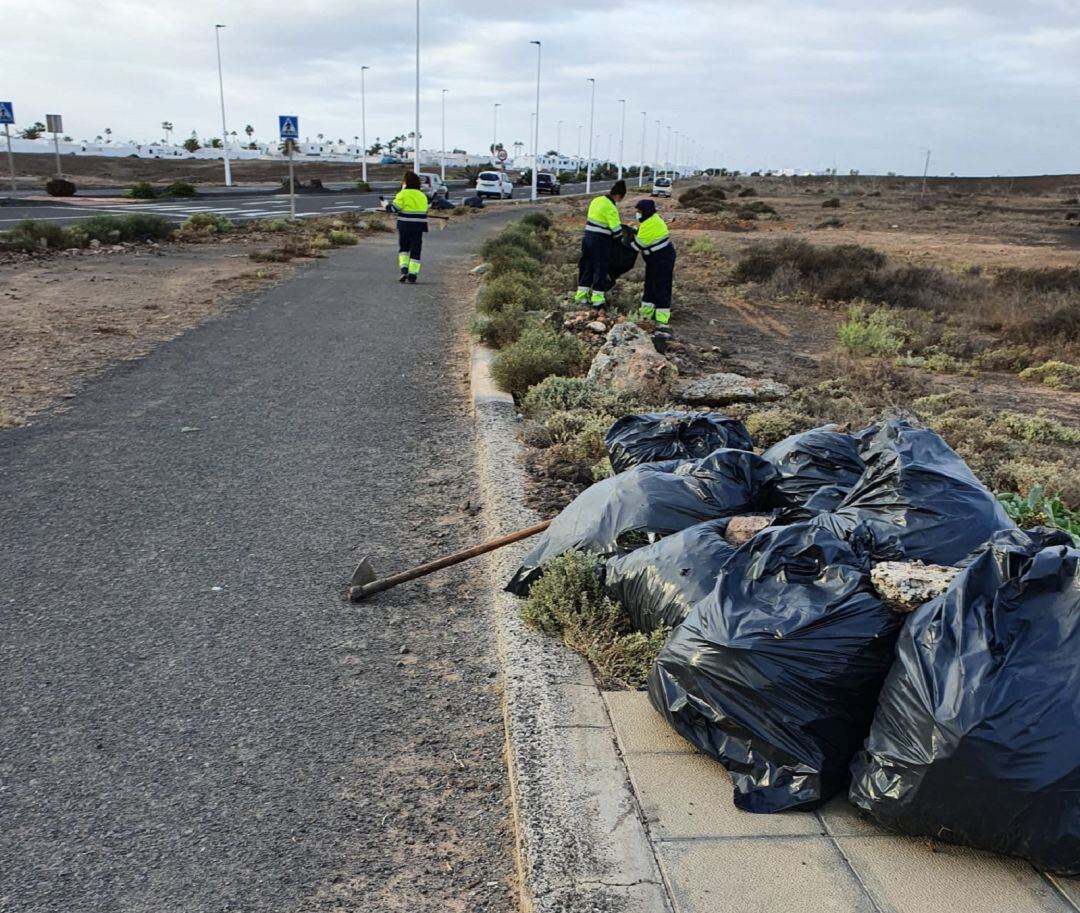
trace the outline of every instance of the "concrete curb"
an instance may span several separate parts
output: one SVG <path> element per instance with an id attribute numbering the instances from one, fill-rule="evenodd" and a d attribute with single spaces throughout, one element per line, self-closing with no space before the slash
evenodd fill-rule
<path id="1" fill-rule="evenodd" d="M 507 758 L 516 825 L 521 907 L 527 913 L 668 913 L 672 908 L 628 775 L 616 745 L 609 715 L 586 661 L 552 639 L 527 628 L 520 618 L 517 600 L 501 590 L 529 546 L 528 542 L 493 553 L 488 560 L 496 623 L 496 636 L 504 680 L 504 713 Z M 511 397 L 496 390 L 489 377 L 491 351 L 474 345 L 472 360 L 472 396 L 475 415 L 479 471 L 489 534 L 496 535 L 536 522 L 538 518 L 524 503 L 515 405 Z"/>

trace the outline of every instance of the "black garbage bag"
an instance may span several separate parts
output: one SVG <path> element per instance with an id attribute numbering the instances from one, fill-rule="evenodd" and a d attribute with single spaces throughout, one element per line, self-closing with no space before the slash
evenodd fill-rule
<path id="1" fill-rule="evenodd" d="M 774 477 L 776 471 L 760 457 L 748 451 L 721 449 L 698 461 L 672 461 L 644 464 L 595 484 L 583 492 L 558 515 L 523 562 L 505 589 L 522 597 L 541 574 L 543 561 L 573 550 L 591 551 L 607 557 L 619 553 L 619 539 L 629 533 L 667 535 L 704 521 L 750 512 Z"/>
<path id="2" fill-rule="evenodd" d="M 875 560 L 918 560 L 951 566 L 990 539 L 998 531 L 1016 528 L 992 493 L 982 485 L 959 456 L 935 432 L 891 419 L 866 438 L 862 455 L 868 468 L 838 508 L 831 512 L 818 515 L 812 522 L 826 527 L 842 537 L 864 536 L 873 538 Z"/>
<path id="3" fill-rule="evenodd" d="M 720 448 L 752 450 L 753 446 L 750 436 L 742 422 L 722 415 L 707 413 L 664 412 L 626 415 L 616 421 L 605 435 L 604 444 L 613 469 L 617 474 L 637 464 L 675 459 L 699 459 Z"/>
<path id="4" fill-rule="evenodd" d="M 735 806 L 754 813 L 817 808 L 847 785 L 849 762 L 869 730 L 878 692 L 891 665 L 894 642 L 904 617 L 883 605 L 870 588 L 869 562 L 849 544 L 825 529 L 806 523 L 764 530 L 727 560 L 713 592 L 696 605 L 659 654 L 649 679 L 649 698 L 678 733 L 715 758 L 732 774 Z"/>
<path id="5" fill-rule="evenodd" d="M 857 440 L 852 436 L 825 428 L 819 428 L 788 437 L 766 450 L 762 456 L 776 468 L 780 477 L 774 488 L 774 506 L 783 508 L 802 506 L 824 486 L 833 486 L 848 491 L 856 484 L 866 469 L 866 465 L 860 455 Z"/>
<path id="6" fill-rule="evenodd" d="M 476 195 L 475 195 L 464 198 L 461 204 L 467 207 L 479 209 L 485 208 L 485 203 L 482 197 Z"/>
<path id="7" fill-rule="evenodd" d="M 612 238 L 609 258 L 608 279 L 610 284 L 614 284 L 616 280 L 633 269 L 637 259 L 637 251 L 629 244 L 628 240 L 631 236 L 631 230 L 629 226 L 623 226 L 623 233 L 621 238 Z"/>
<path id="8" fill-rule="evenodd" d="M 604 580 L 606 592 L 625 607 L 635 630 L 648 633 L 662 626 L 676 627 L 683 622 L 693 605 L 712 592 L 721 569 L 737 549 L 723 538 L 730 520 L 724 519 L 698 524 L 612 560 L 606 566 Z"/>
<path id="9" fill-rule="evenodd" d="M 455 204 L 451 203 L 446 197 L 435 196 L 430 202 L 430 208 L 438 210 L 451 210 L 455 208 Z"/>
<path id="10" fill-rule="evenodd" d="M 1042 868 L 1068 875 L 1080 875 L 1080 554 L 1060 531 L 1015 531 L 998 534 L 954 581 L 946 593 L 916 610 L 898 640 L 895 663 L 882 691 L 869 737 L 852 764 L 851 802 L 888 828 L 1025 858 Z"/>

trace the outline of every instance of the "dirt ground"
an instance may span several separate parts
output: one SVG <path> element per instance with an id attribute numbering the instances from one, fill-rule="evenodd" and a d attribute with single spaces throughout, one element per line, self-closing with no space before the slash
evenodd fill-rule
<path id="1" fill-rule="evenodd" d="M 62 156 L 64 174 L 81 188 L 100 186 L 110 187 L 142 181 L 166 183 L 181 180 L 197 184 L 223 184 L 223 164 L 222 160 L 178 159 L 168 160 L 82 156 Z M 14 156 L 18 183 L 22 189 L 36 188 L 55 174 L 56 162 L 54 155 L 22 153 Z M 232 177 L 237 184 L 275 182 L 287 177 L 287 164 L 283 161 L 243 161 L 231 162 Z M 313 178 L 329 181 L 356 181 L 362 177 L 362 165 L 324 162 L 296 162 L 297 177 L 305 182 Z M 368 165 L 368 181 L 393 180 L 399 178 L 404 165 Z M 458 177 L 459 169 L 447 168 L 448 177 Z"/>
<path id="2" fill-rule="evenodd" d="M 920 181 L 881 178 L 827 179 L 736 178 L 711 182 L 726 189 L 730 204 L 762 202 L 776 209 L 776 215 L 738 221 L 731 213 L 706 214 L 679 203 L 678 195 L 701 182 L 684 182 L 673 199 L 656 200 L 678 248 L 673 326 L 677 337 L 668 354 L 685 377 L 724 370 L 780 380 L 796 390 L 834 380 L 845 386 L 902 384 L 893 406 L 904 411 L 919 396 L 956 391 L 967 394 L 970 405 L 988 415 L 1007 412 L 1052 418 L 1080 431 L 1080 393 L 1047 387 L 1006 372 L 982 370 L 945 374 L 838 355 L 838 328 L 846 320 L 847 308 L 735 285 L 730 281 L 733 266 L 752 247 L 786 238 L 803 239 L 817 246 L 856 244 L 876 249 L 897 265 L 932 266 L 957 275 L 979 270 L 987 274 L 1010 266 L 1026 270 L 1080 267 L 1080 178 L 1067 175 L 1061 178 L 932 180 L 924 197 Z M 532 451 L 529 460 L 536 487 L 531 500 L 548 517 L 589 483 L 587 465 L 556 479 L 541 451 Z M 577 239 L 585 204 L 568 200 L 561 203 L 559 224 Z M 644 274 L 640 265 L 620 282 L 631 295 Z M 626 222 L 639 195 L 633 190 L 621 208 Z M 743 418 L 752 409 L 736 406 L 721 410 Z M 834 198 L 840 205 L 821 206 Z"/>
<path id="3" fill-rule="evenodd" d="M 67 254 L 44 260 L 0 265 L 0 349 L 3 367 L 0 371 L 0 427 L 20 424 L 55 400 L 73 397 L 83 379 L 106 366 L 145 355 L 152 347 L 227 309 L 240 295 L 277 280 L 296 267 L 291 264 L 255 264 L 248 258 L 245 244 L 199 245 L 169 244 L 160 246 L 140 245 Z"/>

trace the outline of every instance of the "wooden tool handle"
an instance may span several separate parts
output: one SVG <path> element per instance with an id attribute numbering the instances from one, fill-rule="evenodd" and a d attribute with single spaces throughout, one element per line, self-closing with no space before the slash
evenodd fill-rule
<path id="1" fill-rule="evenodd" d="M 444 568 L 458 564 L 475 557 L 538 534 L 548 528 L 552 521 L 547 520 L 476 546 L 424 564 L 403 572 L 359 586 L 349 587 L 349 599 L 353 602 L 358 602 L 373 594 L 392 588 L 402 583 L 422 577 Z"/>

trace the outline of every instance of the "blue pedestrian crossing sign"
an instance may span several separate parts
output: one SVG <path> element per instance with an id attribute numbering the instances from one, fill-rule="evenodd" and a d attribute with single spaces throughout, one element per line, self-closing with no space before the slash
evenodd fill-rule
<path id="1" fill-rule="evenodd" d="M 13 106 L 11 102 L 7 101 L 0 101 L 0 124 L 12 124 L 15 122 L 13 112 Z"/>
<path id="2" fill-rule="evenodd" d="M 289 139 L 294 140 L 298 139 L 299 134 L 298 125 L 298 116 L 294 115 L 279 115 L 279 128 L 280 138 L 283 140 Z"/>

